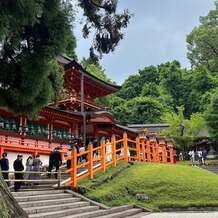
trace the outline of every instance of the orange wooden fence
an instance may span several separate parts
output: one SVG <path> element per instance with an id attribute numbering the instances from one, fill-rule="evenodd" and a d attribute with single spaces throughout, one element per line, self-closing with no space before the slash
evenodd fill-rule
<path id="1" fill-rule="evenodd" d="M 11 136 L 0 135 L 0 157 L 2 157 L 3 152 L 8 152 L 27 153 L 31 153 L 35 155 L 40 154 L 42 154 L 49 155 L 52 150 L 56 147 L 61 147 L 62 160 L 70 147 L 70 145 L 58 143 L 50 142 L 39 140 L 24 138 L 19 138 Z"/>
<path id="2" fill-rule="evenodd" d="M 118 140 L 113 136 L 110 143 L 103 140 L 100 142 L 100 146 L 93 148 L 92 143 L 89 143 L 87 150 L 83 152 L 77 154 L 76 148 L 72 149 L 71 158 L 71 168 L 65 172 L 70 172 L 71 177 L 70 181 L 65 184 L 68 186 L 77 187 L 78 181 L 83 178 L 87 177 L 91 179 L 93 178 L 95 172 L 101 170 L 105 172 L 108 165 L 116 166 L 118 161 L 122 160 L 127 161 L 153 162 L 162 163 L 168 163 L 166 162 L 174 163 L 173 158 L 173 149 L 172 145 L 168 146 L 163 142 L 157 142 L 157 140 L 149 140 L 146 138 L 138 138 L 138 137 L 134 140 L 128 139 L 127 135 L 125 132 L 122 139 Z M 84 168 L 84 166 L 86 170 L 82 173 L 78 173 L 80 168 Z M 86 160 L 78 162 L 78 160 L 85 156 Z M 100 152 L 99 156 L 95 154 Z"/>

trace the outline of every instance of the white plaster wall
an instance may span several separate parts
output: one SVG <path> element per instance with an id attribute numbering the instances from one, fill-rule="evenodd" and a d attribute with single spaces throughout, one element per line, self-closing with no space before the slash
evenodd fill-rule
<path id="1" fill-rule="evenodd" d="M 14 171 L 13 166 L 14 159 L 15 161 L 16 159 L 18 154 L 17 152 L 6 152 L 8 153 L 9 165 L 9 169 L 10 171 Z M 49 156 L 47 155 L 40 155 L 40 158 L 43 164 L 44 165 L 48 165 L 49 161 Z M 24 155 L 23 156 L 23 164 L 25 168 L 26 160 L 30 155 L 33 155 L 30 153 L 18 153 Z"/>

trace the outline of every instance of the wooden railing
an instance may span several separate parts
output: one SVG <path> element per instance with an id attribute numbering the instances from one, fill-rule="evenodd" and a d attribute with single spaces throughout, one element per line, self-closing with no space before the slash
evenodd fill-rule
<path id="1" fill-rule="evenodd" d="M 10 174 L 9 178 L 8 179 L 4 179 L 5 182 L 10 182 L 12 185 L 15 182 L 21 182 L 25 184 L 26 183 L 37 183 L 39 184 L 43 182 L 44 183 L 50 183 L 54 184 L 55 182 L 57 183 L 57 187 L 60 187 L 61 185 L 61 170 L 58 170 L 58 172 L 53 172 L 55 171 L 49 172 L 44 172 L 38 171 L 40 172 L 32 171 L 4 171 L 0 170 L 1 173 L 6 173 Z M 46 173 L 47 174 L 53 175 L 57 175 L 57 179 L 52 178 L 52 179 L 34 179 L 16 179 L 13 177 L 12 179 L 11 175 L 18 174 L 23 174 L 21 175 L 30 174 L 40 174 L 40 178 L 41 176 L 42 175 Z"/>
<path id="2" fill-rule="evenodd" d="M 63 159 L 65 155 L 70 147 L 70 145 L 53 142 L 43 141 L 44 140 L 39 140 L 24 138 L 19 138 L 11 136 L 0 135 L 0 156 L 2 156 L 2 153 L 5 151 L 12 151 L 22 153 L 22 152 L 27 153 L 31 153 L 35 155 L 40 154 L 50 155 L 48 154 L 56 147 L 61 147 L 61 151 Z"/>
<path id="3" fill-rule="evenodd" d="M 77 154 L 76 148 L 73 148 L 71 154 L 71 168 L 65 172 L 70 173 L 71 180 L 64 185 L 75 187 L 77 186 L 79 180 L 85 177 L 92 179 L 95 172 L 101 170 L 105 172 L 108 165 L 116 166 L 118 161 L 122 160 L 127 161 L 153 162 L 162 163 L 168 163 L 166 162 L 174 163 L 173 158 L 173 146 L 168 146 L 164 143 L 159 144 L 156 140 L 149 140 L 145 138 L 137 138 L 134 140 L 128 139 L 127 135 L 125 132 L 122 139 L 116 140 L 115 135 L 111 139 L 111 143 L 106 143 L 104 139 L 100 142 L 100 146 L 93 148 L 92 143 L 89 143 L 87 150 L 83 152 Z M 86 170 L 82 173 L 78 174 L 79 169 L 86 167 Z M 86 160 L 79 162 L 78 160 L 85 156 Z M 96 157 L 95 153 L 100 150 L 100 154 Z M 106 148 L 110 145 L 110 149 Z M 110 152 L 106 151 L 110 150 Z"/>

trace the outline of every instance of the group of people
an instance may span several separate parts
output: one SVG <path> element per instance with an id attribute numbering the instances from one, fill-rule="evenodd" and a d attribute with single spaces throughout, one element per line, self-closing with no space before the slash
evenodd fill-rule
<path id="1" fill-rule="evenodd" d="M 13 167 L 15 172 L 14 175 L 15 179 L 14 186 L 14 190 L 16 193 L 20 189 L 22 184 L 23 184 L 22 180 L 39 180 L 40 178 L 40 169 L 42 165 L 42 162 L 40 158 L 40 155 L 30 156 L 27 158 L 26 163 L 26 170 L 25 168 L 26 173 L 23 172 L 25 167 L 24 168 L 23 162 L 23 158 L 22 154 L 18 154 L 16 159 L 13 163 Z M 8 154 L 5 152 L 4 152 L 0 161 L 0 163 L 1 171 L 5 171 L 3 172 L 2 173 L 3 177 L 6 181 L 6 183 L 9 187 L 10 185 L 9 181 L 7 181 L 9 178 L 9 173 L 7 172 L 9 169 L 9 165 Z M 27 182 L 26 182 L 26 184 L 32 184 Z"/>
<path id="2" fill-rule="evenodd" d="M 191 163 L 192 167 L 193 166 L 195 165 L 196 157 L 198 158 L 199 164 L 200 165 L 205 165 L 206 155 L 207 157 L 207 151 L 204 149 L 200 150 L 195 152 L 194 148 L 193 150 L 190 150 L 188 154 L 189 154 Z"/>

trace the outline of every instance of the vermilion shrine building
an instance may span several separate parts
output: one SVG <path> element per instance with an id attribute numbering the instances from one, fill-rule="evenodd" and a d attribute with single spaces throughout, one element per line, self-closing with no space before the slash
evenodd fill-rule
<path id="1" fill-rule="evenodd" d="M 0 109 L 0 156 L 3 152 L 22 153 L 27 155 L 32 154 L 48 155 L 55 147 L 60 146 L 62 147 L 62 155 L 64 156 L 66 152 L 70 147 L 70 141 L 75 138 L 78 138 L 82 141 L 86 140 L 86 143 L 96 137 L 99 139 L 104 136 L 104 137 L 109 138 L 114 135 L 118 138 L 122 137 L 123 133 L 127 131 L 128 137 L 136 137 L 137 133 L 119 125 L 117 120 L 114 119 L 111 114 L 101 107 L 95 104 L 95 99 L 117 92 L 121 87 L 107 83 L 99 79 L 88 72 L 79 64 L 75 61 L 63 56 L 58 58 L 58 62 L 64 67 L 64 91 L 62 100 L 56 104 L 52 103 L 42 109 L 39 113 L 38 119 L 30 120 L 25 116 L 19 117 L 7 111 L 3 108 Z"/>

